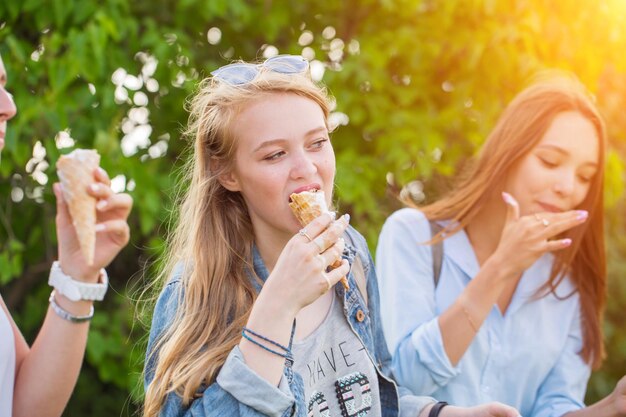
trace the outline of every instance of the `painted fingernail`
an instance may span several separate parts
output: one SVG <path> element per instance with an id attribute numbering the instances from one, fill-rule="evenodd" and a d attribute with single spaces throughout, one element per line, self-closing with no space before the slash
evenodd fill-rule
<path id="1" fill-rule="evenodd" d="M 579 220 L 583 220 L 588 218 L 588 211 L 584 210 L 578 210 L 577 212 L 576 219 Z"/>
<path id="2" fill-rule="evenodd" d="M 508 204 L 513 206 L 517 206 L 517 202 L 516 201 L 510 194 L 506 192 L 502 192 L 502 196 L 504 201 Z"/>
<path id="3" fill-rule="evenodd" d="M 572 239 L 567 238 L 562 240 L 562 245 L 565 247 L 569 247 L 572 243 Z"/>
<path id="4" fill-rule="evenodd" d="M 104 176 L 107 176 L 107 174 L 105 170 L 100 167 L 97 168 L 97 169 L 100 174 Z"/>
<path id="5" fill-rule="evenodd" d="M 109 203 L 105 200 L 99 200 L 96 205 L 97 209 L 101 210 L 105 208 L 108 204 Z"/>
<path id="6" fill-rule="evenodd" d="M 333 222 L 334 221 L 336 220 L 337 213 L 334 211 L 330 211 L 329 214 Z"/>
<path id="7" fill-rule="evenodd" d="M 106 229 L 106 225 L 104 224 L 96 224 L 95 229 L 96 232 L 100 232 L 105 230 Z"/>
<path id="8" fill-rule="evenodd" d="M 350 215 L 347 213 L 346 212 L 343 216 L 346 222 L 349 223 L 350 221 Z"/>
<path id="9" fill-rule="evenodd" d="M 98 192 L 100 188 L 101 187 L 97 184 L 91 184 L 90 187 L 91 191 L 96 192 Z"/>

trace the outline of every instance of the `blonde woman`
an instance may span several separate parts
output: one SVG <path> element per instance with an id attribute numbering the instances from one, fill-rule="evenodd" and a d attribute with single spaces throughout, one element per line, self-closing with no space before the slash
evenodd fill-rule
<path id="1" fill-rule="evenodd" d="M 307 61 L 298 56 L 276 56 L 260 64 L 236 63 L 218 69 L 205 81 L 191 103 L 190 133 L 195 139 L 184 186 L 189 186 L 182 200 L 178 223 L 169 243 L 167 265 L 161 277 L 163 289 L 155 308 L 147 355 L 144 416 L 371 416 L 449 416 L 517 416 L 517 411 L 496 403 L 467 410 L 435 404 L 433 399 L 400 393 L 389 375 L 389 359 L 380 328 L 376 278 L 364 238 L 348 225 L 348 215 L 336 220 L 325 213 L 301 230 L 288 205 L 291 194 L 311 190 L 323 190 L 330 205 L 335 173 L 335 158 L 330 140 L 328 122 L 330 103 L 324 89 L 309 80 Z M 353 269 L 355 262 L 361 265 L 364 294 L 360 293 Z M 335 283 L 347 275 L 349 290 Z M 327 267 L 340 258 L 341 266 L 328 272 Z"/>

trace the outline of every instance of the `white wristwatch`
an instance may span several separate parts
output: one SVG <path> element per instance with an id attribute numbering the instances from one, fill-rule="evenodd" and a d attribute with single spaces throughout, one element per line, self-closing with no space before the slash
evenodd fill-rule
<path id="1" fill-rule="evenodd" d="M 91 284 L 75 280 L 63 272 L 57 260 L 52 265 L 50 272 L 48 284 L 56 289 L 58 293 L 63 295 L 72 301 L 87 300 L 94 300 L 101 301 L 106 293 L 108 286 L 108 277 L 105 269 L 101 268 L 98 283 Z"/>

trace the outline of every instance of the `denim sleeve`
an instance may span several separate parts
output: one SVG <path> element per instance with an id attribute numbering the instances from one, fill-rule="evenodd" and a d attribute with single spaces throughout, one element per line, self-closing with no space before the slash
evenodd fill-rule
<path id="1" fill-rule="evenodd" d="M 244 417 L 258 417 L 262 416 L 287 417 L 293 414 L 295 401 L 285 375 L 282 377 L 278 387 L 273 386 L 247 366 L 239 350 L 237 346 L 231 352 L 219 373 L 215 382 L 206 388 L 198 399 L 194 400 L 189 407 L 184 407 L 180 397 L 174 393 L 168 394 L 160 414 L 161 417 L 219 417 L 223 416 Z M 147 388 L 154 377 L 154 369 L 158 355 L 158 351 L 151 353 L 158 337 L 164 332 L 171 322 L 176 312 L 180 290 L 180 282 L 175 279 L 167 284 L 160 296 L 155 307 L 149 339 L 146 360 L 144 387 Z"/>
<path id="2" fill-rule="evenodd" d="M 391 369 L 391 358 L 385 340 L 381 325 L 380 306 L 380 298 L 375 268 L 364 238 L 359 233 L 358 238 L 362 242 L 359 246 L 365 248 L 363 252 L 367 254 L 367 261 L 363 263 L 367 280 L 368 306 L 373 336 L 374 346 L 376 350 L 375 354 L 379 367 L 384 374 L 395 381 Z M 399 417 L 415 417 L 420 414 L 423 408 L 437 401 L 430 397 L 413 395 L 409 390 L 401 386 L 397 386 L 399 399 Z"/>
<path id="3" fill-rule="evenodd" d="M 591 372 L 591 368 L 578 353 L 582 348 L 583 342 L 581 324 L 580 309 L 578 306 L 576 315 L 572 321 L 566 343 L 557 362 L 541 385 L 532 412 L 532 417 L 560 417 L 569 412 L 585 408 L 584 399 L 587 383 Z"/>
<path id="4" fill-rule="evenodd" d="M 217 377 L 217 383 L 240 402 L 260 412 L 264 415 L 279 417 L 290 411 L 295 403 L 295 399 L 291 392 L 290 388 L 285 375 L 283 375 L 278 387 L 271 384 L 265 379 L 261 377 L 246 365 L 242 354 L 237 345 L 230 354 Z"/>
<path id="5" fill-rule="evenodd" d="M 429 223 L 420 211 L 408 208 L 397 211 L 388 218 L 384 225 L 379 238 L 377 250 L 377 270 L 380 282 L 382 325 L 387 342 L 387 346 L 393 357 L 393 371 L 399 383 L 405 386 L 415 393 L 431 394 L 459 374 L 459 369 L 451 364 L 445 352 L 436 312 L 432 264 L 432 254 L 430 246 L 422 244 L 431 239 Z"/>

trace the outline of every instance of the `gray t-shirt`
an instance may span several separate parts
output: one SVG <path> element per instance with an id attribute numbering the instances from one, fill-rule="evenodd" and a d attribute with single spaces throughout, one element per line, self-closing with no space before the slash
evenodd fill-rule
<path id="1" fill-rule="evenodd" d="M 294 368 L 303 378 L 308 417 L 381 417 L 381 409 L 377 373 L 364 346 L 359 339 L 352 331 L 342 311 L 342 306 L 335 294 L 325 319 L 316 330 L 304 339 L 293 344 L 292 349 L 294 356 Z"/>

